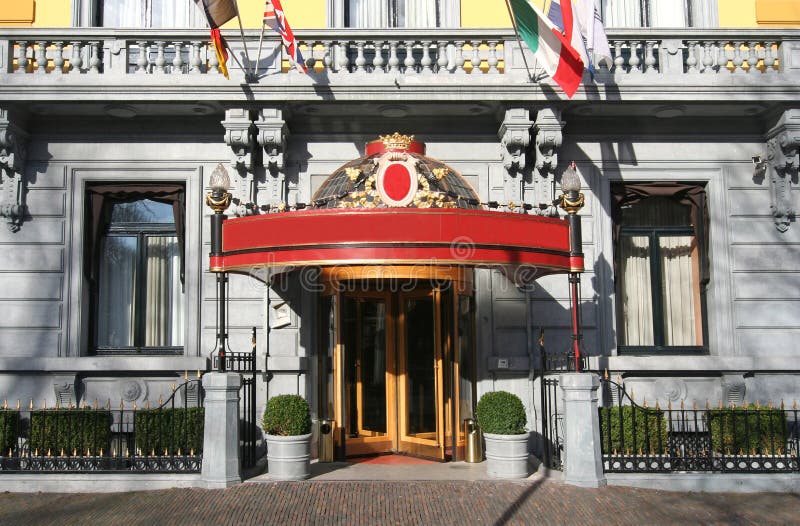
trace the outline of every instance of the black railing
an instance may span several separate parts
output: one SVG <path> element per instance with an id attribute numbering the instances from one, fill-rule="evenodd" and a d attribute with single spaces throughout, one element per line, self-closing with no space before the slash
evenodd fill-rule
<path id="1" fill-rule="evenodd" d="M 605 472 L 664 472 L 689 471 L 755 473 L 766 472 L 800 472 L 800 425 L 798 421 L 799 410 L 796 401 L 792 408 L 761 403 L 724 406 L 720 401 L 715 407 L 706 402 L 703 408 L 694 403 L 690 409 L 683 402 L 676 408 L 670 403 L 665 408 L 637 404 L 621 383 L 605 379 L 601 380 L 607 406 L 599 409 L 602 454 Z"/>
<path id="2" fill-rule="evenodd" d="M 172 392 L 166 401 L 162 400 L 151 410 L 149 401 L 139 408 L 135 402 L 128 407 L 121 401 L 118 406 L 112 406 L 111 402 L 75 405 L 35 408 L 32 400 L 26 409 L 18 400 L 16 408 L 9 408 L 6 402 L 0 410 L 0 473 L 27 472 L 49 473 L 62 472 L 199 472 L 202 464 L 204 420 L 202 387 L 199 378 L 172 387 Z"/>
<path id="3" fill-rule="evenodd" d="M 564 351 L 560 352 L 543 352 L 540 354 L 541 364 L 540 366 L 543 371 L 550 372 L 575 372 L 575 354 L 571 351 Z M 584 355 L 579 358 L 582 370 L 585 371 L 588 369 L 588 357 Z"/>

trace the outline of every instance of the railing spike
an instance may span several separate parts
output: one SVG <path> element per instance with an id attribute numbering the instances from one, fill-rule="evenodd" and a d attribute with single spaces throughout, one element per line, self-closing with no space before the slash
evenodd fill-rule
<path id="1" fill-rule="evenodd" d="M 190 456 L 194 456 L 194 449 L 192 448 L 190 448 Z"/>
<path id="2" fill-rule="evenodd" d="M 187 381 L 188 381 L 188 372 L 186 369 L 184 372 L 184 380 Z"/>
<path id="3" fill-rule="evenodd" d="M 656 410 L 660 410 L 660 407 L 659 402 L 657 399 L 656 402 L 655 408 Z"/>
<path id="4" fill-rule="evenodd" d="M 604 379 L 607 380 L 609 379 L 609 373 L 607 368 L 605 368 L 604 371 Z"/>
<path id="5" fill-rule="evenodd" d="M 145 409 L 149 410 L 150 408 L 149 400 L 150 399 L 146 400 Z"/>
<path id="6" fill-rule="evenodd" d="M 197 379 L 200 379 L 201 377 L 201 372 L 198 368 L 197 370 Z"/>
<path id="7" fill-rule="evenodd" d="M 64 449 L 62 448 L 61 447 L 60 456 L 64 457 L 62 456 L 65 456 Z"/>
<path id="8" fill-rule="evenodd" d="M 785 406 L 784 401 L 785 400 L 781 399 L 780 409 L 783 410 L 785 410 Z"/>
<path id="9" fill-rule="evenodd" d="M 152 449 L 151 450 L 150 456 L 155 456 L 155 452 L 154 448 Z"/>
<path id="10" fill-rule="evenodd" d="M 646 398 L 643 401 L 642 407 L 646 409 L 648 406 Z"/>
<path id="11" fill-rule="evenodd" d="M 760 409 L 760 400 L 757 400 L 755 406 L 756 411 L 759 411 Z"/>
<path id="12" fill-rule="evenodd" d="M 30 410 L 33 410 L 34 408 L 34 403 L 32 398 L 30 401 Z"/>
<path id="13" fill-rule="evenodd" d="M 718 409 L 720 409 L 720 411 L 723 407 L 723 403 L 721 399 L 719 399 L 718 402 Z"/>
<path id="14" fill-rule="evenodd" d="M 706 399 L 705 402 L 705 406 L 706 410 L 709 410 L 710 408 L 710 403 L 708 399 Z"/>
<path id="15" fill-rule="evenodd" d="M 181 448 L 179 447 L 177 451 L 177 455 L 180 456 L 181 456 Z"/>
<path id="16" fill-rule="evenodd" d="M 693 400 L 693 410 L 697 410 L 697 401 L 695 400 Z"/>
<path id="17" fill-rule="evenodd" d="M 159 406 L 163 405 L 163 399 L 161 393 L 159 396 L 159 402 L 158 400 Z"/>
<path id="18" fill-rule="evenodd" d="M 166 447 L 164 450 L 164 455 L 165 457 L 168 456 L 168 450 Z"/>
<path id="19" fill-rule="evenodd" d="M 124 410 L 124 402 L 121 398 L 120 400 L 120 409 L 121 411 Z"/>
<path id="20" fill-rule="evenodd" d="M 43 403 L 42 409 L 45 410 L 47 409 L 47 400 L 45 399 L 44 398 Z"/>
<path id="21" fill-rule="evenodd" d="M 768 409 L 773 409 L 773 401 L 770 399 L 768 402 Z"/>
<path id="22" fill-rule="evenodd" d="M 55 405 L 55 409 L 58 410 L 60 409 L 60 406 L 59 401 L 56 397 Z"/>
<path id="23" fill-rule="evenodd" d="M 75 448 L 74 447 L 72 456 L 77 456 L 77 449 Z M 87 450 L 87 456 L 88 454 L 88 448 Z"/>
<path id="24" fill-rule="evenodd" d="M 794 400 L 793 405 L 793 410 L 797 410 L 798 408 L 798 401 L 796 400 Z"/>
<path id="25" fill-rule="evenodd" d="M 47 457 L 50 457 L 51 456 L 51 452 L 50 448 L 48 448 L 47 455 Z"/>
<path id="26" fill-rule="evenodd" d="M 21 406 L 21 402 L 19 398 L 17 401 L 17 410 L 20 410 Z"/>
<path id="27" fill-rule="evenodd" d="M 617 377 L 617 382 L 615 382 L 621 386 L 623 384 L 623 380 L 620 374 L 618 374 Z"/>
<path id="28" fill-rule="evenodd" d="M 743 403 L 742 407 L 745 409 L 749 408 L 748 407 L 748 403 L 746 397 L 744 400 L 743 398 Z"/>
<path id="29" fill-rule="evenodd" d="M 7 400 L 4 400 L 3 405 L 3 410 L 7 410 L 8 408 Z"/>
<path id="30" fill-rule="evenodd" d="M 137 410 L 137 404 L 135 400 L 133 402 L 133 409 L 134 411 Z"/>
<path id="31" fill-rule="evenodd" d="M 177 384 L 173 383 L 171 385 L 172 392 L 174 393 L 176 389 L 176 385 Z"/>
<path id="32" fill-rule="evenodd" d="M 635 394 L 633 389 L 631 389 L 630 396 L 631 400 L 634 401 L 635 401 Z"/>
<path id="33" fill-rule="evenodd" d="M 685 409 L 685 404 L 683 398 L 680 402 L 680 409 L 683 410 Z"/>
<path id="34" fill-rule="evenodd" d="M 731 400 L 730 403 L 730 407 L 731 409 L 735 409 L 736 408 L 736 404 L 734 400 Z"/>
<path id="35" fill-rule="evenodd" d="M 103 455 L 103 450 L 101 447 L 99 451 L 99 456 L 102 457 Z"/>
<path id="36" fill-rule="evenodd" d="M 672 411 L 672 404 L 671 400 L 668 400 L 668 410 Z"/>

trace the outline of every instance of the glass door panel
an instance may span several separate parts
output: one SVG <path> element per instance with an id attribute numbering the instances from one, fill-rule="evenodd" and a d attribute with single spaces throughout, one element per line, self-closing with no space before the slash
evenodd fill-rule
<path id="1" fill-rule="evenodd" d="M 398 348 L 399 368 L 398 382 L 399 432 L 398 451 L 444 459 L 443 423 L 442 364 L 436 304 L 433 292 L 423 294 L 409 294 L 400 296 L 400 307 Z"/>

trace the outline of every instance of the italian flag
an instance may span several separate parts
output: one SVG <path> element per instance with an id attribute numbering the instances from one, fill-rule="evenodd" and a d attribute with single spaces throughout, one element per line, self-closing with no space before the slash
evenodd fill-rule
<path id="1" fill-rule="evenodd" d="M 573 96 L 581 82 L 584 66 L 579 54 L 562 33 L 541 11 L 526 0 L 509 0 L 518 31 L 520 36 L 534 53 L 538 62 L 555 82 L 562 88 L 569 98 Z"/>

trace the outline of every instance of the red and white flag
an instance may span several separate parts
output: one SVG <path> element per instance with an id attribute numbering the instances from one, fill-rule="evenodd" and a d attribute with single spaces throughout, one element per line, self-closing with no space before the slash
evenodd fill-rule
<path id="1" fill-rule="evenodd" d="M 266 0 L 263 24 L 267 25 L 280 34 L 284 46 L 291 62 L 300 72 L 307 73 L 307 68 L 298 46 L 297 42 L 285 16 L 280 0 Z"/>

